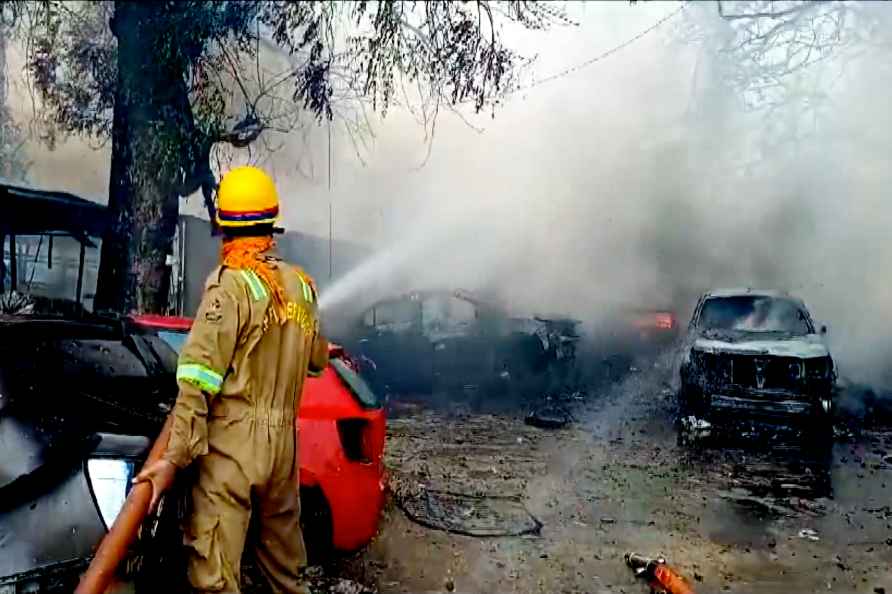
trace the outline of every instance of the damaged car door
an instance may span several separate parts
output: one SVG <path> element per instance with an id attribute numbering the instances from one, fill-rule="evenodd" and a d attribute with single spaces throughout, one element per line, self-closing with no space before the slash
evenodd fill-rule
<path id="1" fill-rule="evenodd" d="M 361 338 L 354 349 L 357 353 L 375 363 L 376 368 L 368 377 L 377 392 L 384 394 L 395 392 L 406 393 L 429 393 L 433 383 L 433 347 L 423 332 L 421 301 L 415 294 L 382 301 L 366 311 L 362 321 Z"/>

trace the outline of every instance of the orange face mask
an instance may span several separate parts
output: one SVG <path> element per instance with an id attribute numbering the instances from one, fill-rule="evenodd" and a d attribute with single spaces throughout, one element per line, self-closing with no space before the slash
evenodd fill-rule
<path id="1" fill-rule="evenodd" d="M 271 264 L 260 257 L 261 254 L 273 248 L 276 242 L 270 237 L 238 237 L 224 239 L 222 247 L 221 260 L 222 264 L 228 268 L 239 270 L 251 270 L 263 281 L 270 291 L 277 320 L 280 324 L 285 323 L 285 293 L 277 269 Z"/>

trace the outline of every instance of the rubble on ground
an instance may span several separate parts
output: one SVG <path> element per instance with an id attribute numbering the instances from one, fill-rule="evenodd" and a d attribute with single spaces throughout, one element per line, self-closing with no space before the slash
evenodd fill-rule
<path id="1" fill-rule="evenodd" d="M 414 521 L 424 526 L 431 528 L 468 536 L 487 537 L 500 536 L 518 536 L 526 534 L 538 534 L 543 524 L 528 511 L 519 497 L 492 495 L 474 495 L 421 489 L 411 497 L 401 497 L 397 502 L 401 509 Z"/>
<path id="2" fill-rule="evenodd" d="M 569 391 L 540 392 L 538 403 L 566 406 L 576 420 L 559 431 L 544 431 L 526 424 L 526 412 L 537 404 L 535 400 L 515 409 L 483 414 L 456 404 L 436 411 L 422 404 L 403 411 L 404 415 L 389 422 L 387 461 L 396 505 L 389 510 L 380 537 L 351 566 L 350 574 L 377 584 L 382 592 L 441 591 L 451 582 L 456 591 L 500 591 L 505 583 L 517 591 L 588 591 L 600 593 L 639 592 L 630 573 L 617 559 L 629 548 L 671 552 L 678 570 L 704 591 L 775 593 L 824 589 L 851 591 L 873 587 L 887 580 L 887 525 L 892 515 L 883 497 L 888 472 L 885 458 L 892 454 L 892 431 L 865 427 L 831 453 L 801 446 L 796 433 L 749 425 L 734 431 L 713 427 L 710 438 L 692 447 L 676 440 L 674 392 L 666 387 L 668 368 L 634 362 L 623 379 L 576 395 Z M 406 511 L 413 503 L 424 508 L 437 491 L 461 494 L 446 516 L 460 519 L 464 513 L 476 521 L 474 505 L 463 507 L 466 500 L 493 495 L 517 498 L 543 526 L 540 533 L 498 538 L 472 538 L 443 529 L 433 530 L 416 522 Z M 694 420 L 691 429 L 707 428 Z M 845 545 L 845 558 L 837 557 Z"/>
<path id="3" fill-rule="evenodd" d="M 544 429 L 557 429 L 562 428 L 569 424 L 573 419 L 572 415 L 566 407 L 551 401 L 548 397 L 545 403 L 538 406 L 529 412 L 525 418 L 525 423 L 531 426 Z"/>

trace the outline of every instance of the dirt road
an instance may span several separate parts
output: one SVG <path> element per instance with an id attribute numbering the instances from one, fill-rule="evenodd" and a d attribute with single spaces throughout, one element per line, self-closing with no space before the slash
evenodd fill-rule
<path id="1" fill-rule="evenodd" d="M 339 570 L 385 592 L 543 592 L 636 593 L 649 591 L 622 563 L 622 554 L 630 550 L 653 555 L 661 554 L 690 579 L 698 592 L 773 593 L 804 592 L 892 592 L 892 503 L 889 496 L 892 470 L 882 458 L 892 451 L 892 433 L 867 433 L 854 440 L 833 445 L 824 455 L 792 446 L 781 437 L 761 434 L 730 447 L 724 434 L 717 436 L 720 444 L 679 445 L 672 421 L 673 398 L 667 384 L 670 370 L 651 361 L 580 402 L 575 412 L 577 421 L 564 429 L 549 431 L 526 426 L 520 413 L 495 415 L 424 411 L 391 420 L 387 455 L 397 503 L 388 508 L 379 537 L 362 554 L 342 561 Z M 405 509 L 433 524 L 489 530 L 522 528 L 525 517 L 516 513 L 525 507 L 542 528 L 515 536 L 475 537 L 429 528 L 410 520 Z M 442 491 L 470 495 L 517 496 L 517 500 L 472 499 L 447 505 L 418 505 L 419 496 Z"/>

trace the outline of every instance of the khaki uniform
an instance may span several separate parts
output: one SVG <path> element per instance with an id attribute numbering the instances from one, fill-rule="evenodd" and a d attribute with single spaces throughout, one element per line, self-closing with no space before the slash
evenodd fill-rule
<path id="1" fill-rule="evenodd" d="M 252 513 L 259 516 L 259 541 L 253 543 L 258 563 L 276 593 L 307 593 L 298 572 L 307 562 L 299 521 L 298 469 L 294 422 L 307 370 L 321 372 L 327 364 L 327 344 L 319 333 L 315 291 L 308 279 L 276 257 L 266 256 L 278 269 L 287 299 L 286 324 L 275 322 L 270 292 L 259 276 L 250 271 L 219 268 L 210 274 L 194 325 L 180 355 L 177 376 L 180 391 L 174 410 L 174 424 L 165 457 L 181 468 L 195 462 L 199 474 L 192 491 L 193 511 L 185 530 L 185 543 L 189 550 L 188 573 L 192 587 L 201 592 L 239 592 L 240 562 Z"/>

